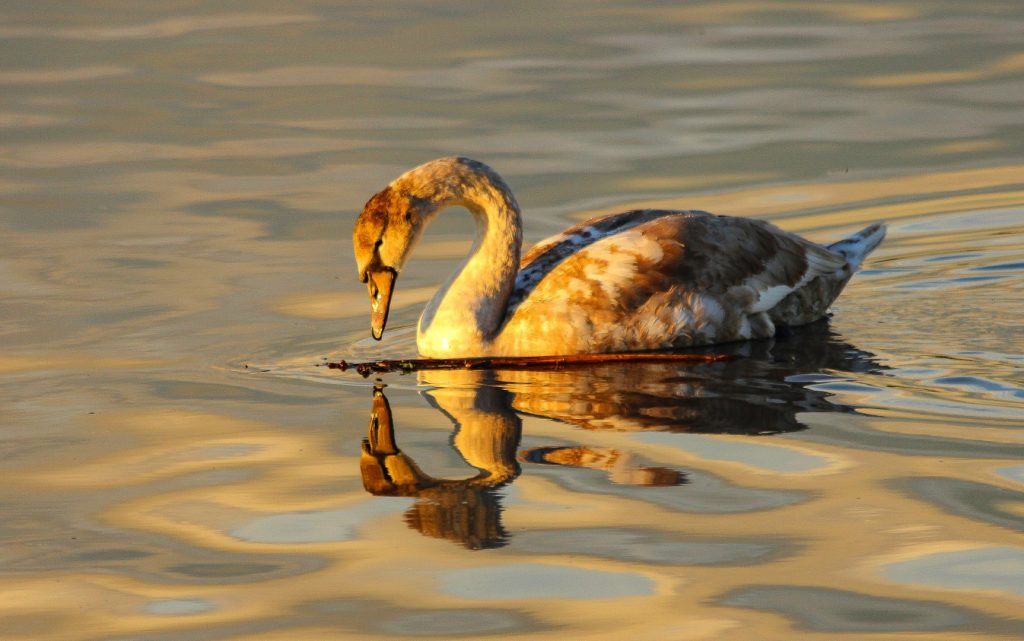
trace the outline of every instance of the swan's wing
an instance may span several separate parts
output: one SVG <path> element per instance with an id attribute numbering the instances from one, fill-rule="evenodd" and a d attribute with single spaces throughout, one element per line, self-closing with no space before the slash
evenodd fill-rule
<path id="1" fill-rule="evenodd" d="M 538 243 L 523 256 L 515 293 L 530 297 L 538 284 L 554 274 L 549 286 L 576 278 L 572 273 L 584 271 L 603 281 L 640 292 L 662 290 L 667 285 L 681 285 L 698 291 L 722 292 L 738 288 L 751 290 L 750 312 L 764 311 L 816 276 L 844 269 L 847 261 L 843 256 L 764 221 L 715 215 L 696 211 L 639 210 L 585 221 Z"/>
<path id="2" fill-rule="evenodd" d="M 516 305 L 531 294 L 536 285 L 568 258 L 578 255 L 593 244 L 652 220 L 669 215 L 679 215 L 683 213 L 660 210 L 633 210 L 617 214 L 592 219 L 582 222 L 537 243 L 521 259 L 520 268 L 513 291 L 511 305 Z"/>
<path id="3" fill-rule="evenodd" d="M 707 213 L 644 210 L 588 221 L 538 244 L 525 255 L 513 295 L 513 319 L 525 327 L 561 316 L 578 336 L 613 336 L 609 348 L 638 349 L 746 338 L 764 334 L 744 320 L 770 310 L 789 295 L 821 275 L 848 271 L 844 257 L 763 221 L 711 215 Z"/>
<path id="4" fill-rule="evenodd" d="M 589 219 L 568 228 L 559 233 L 537 243 L 523 256 L 521 263 L 524 267 L 542 258 L 546 260 L 562 259 L 599 240 L 642 224 L 667 216 L 711 215 L 700 212 L 688 212 L 665 210 L 631 210 L 626 212 Z"/>

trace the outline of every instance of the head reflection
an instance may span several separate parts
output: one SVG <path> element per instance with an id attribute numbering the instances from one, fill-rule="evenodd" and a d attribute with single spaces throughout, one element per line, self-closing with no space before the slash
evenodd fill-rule
<path id="1" fill-rule="evenodd" d="M 460 479 L 435 478 L 424 471 L 398 447 L 390 406 L 380 387 L 375 389 L 368 434 L 363 443 L 361 467 L 364 486 L 371 494 L 417 497 L 404 519 L 408 525 L 424 534 L 457 542 L 471 549 L 499 547 L 509 538 L 501 523 L 501 488 L 520 475 L 520 465 L 551 465 L 602 470 L 613 484 L 670 486 L 686 484 L 685 473 L 670 468 L 645 465 L 630 452 L 578 444 L 532 448 L 518 453 L 522 428 L 520 415 L 535 415 L 592 430 L 644 430 L 761 435 L 806 429 L 797 416 L 805 412 L 845 412 L 853 409 L 830 401 L 828 393 L 807 386 L 827 370 L 841 377 L 843 372 L 863 372 L 880 369 L 870 355 L 834 338 L 826 323 L 817 323 L 786 338 L 745 343 L 717 350 L 735 353 L 737 360 L 696 364 L 626 363 L 535 371 L 420 371 L 420 383 L 430 388 L 424 394 L 456 427 L 451 443 L 468 464 L 479 470 L 473 477 Z"/>

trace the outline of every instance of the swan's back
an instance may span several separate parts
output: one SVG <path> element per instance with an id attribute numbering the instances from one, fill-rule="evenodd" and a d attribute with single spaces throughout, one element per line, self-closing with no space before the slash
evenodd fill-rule
<path id="1" fill-rule="evenodd" d="M 638 210 L 586 221 L 535 245 L 523 258 L 504 324 L 494 342 L 500 352 L 514 354 L 587 353 L 675 348 L 772 336 L 777 325 L 801 325 L 823 317 L 866 253 L 881 241 L 882 229 L 858 246 L 863 253 L 853 257 L 818 245 L 762 221 L 721 216 L 695 211 Z"/>

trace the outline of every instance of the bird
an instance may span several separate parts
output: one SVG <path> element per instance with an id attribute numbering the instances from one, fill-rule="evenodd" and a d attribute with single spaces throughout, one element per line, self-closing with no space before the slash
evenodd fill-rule
<path id="1" fill-rule="evenodd" d="M 371 307 L 371 335 L 379 341 L 383 335 L 396 282 L 428 223 L 449 206 L 464 206 L 476 221 L 476 238 L 468 257 L 429 300 L 418 321 L 416 342 L 419 355 L 429 358 L 560 356 L 668 350 L 771 337 L 784 328 L 807 324 L 824 317 L 855 271 L 885 237 L 885 225 L 875 224 L 825 247 L 762 220 L 719 215 L 693 210 L 636 209 L 586 220 L 536 244 L 522 256 L 522 213 L 508 184 L 488 165 L 464 156 L 433 159 L 400 175 L 368 200 L 354 224 L 353 247 L 359 279 L 367 285 Z"/>

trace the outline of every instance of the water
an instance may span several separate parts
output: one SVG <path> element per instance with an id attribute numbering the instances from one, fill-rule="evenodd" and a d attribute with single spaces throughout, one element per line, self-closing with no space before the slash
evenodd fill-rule
<path id="1" fill-rule="evenodd" d="M 1024 109 L 1024 10 L 1016 3 L 504 3 L 96 3 L 5 3 L 0 10 L 0 468 L 0 638 L 69 640 L 503 638 L 764 639 L 1023 638 L 1024 583 Z M 522 203 L 530 242 L 586 216 L 640 206 L 686 207 L 765 218 L 821 241 L 884 219 L 890 236 L 848 288 L 829 321 L 777 340 L 723 348 L 739 359 L 696 366 L 643 365 L 540 372 L 390 374 L 381 383 L 315 366 L 325 359 L 411 355 L 419 306 L 469 248 L 464 212 L 437 220 L 403 280 L 385 343 L 370 342 L 364 289 L 355 279 L 349 233 L 362 202 L 400 171 L 450 152 L 479 157 L 505 175 Z"/>

